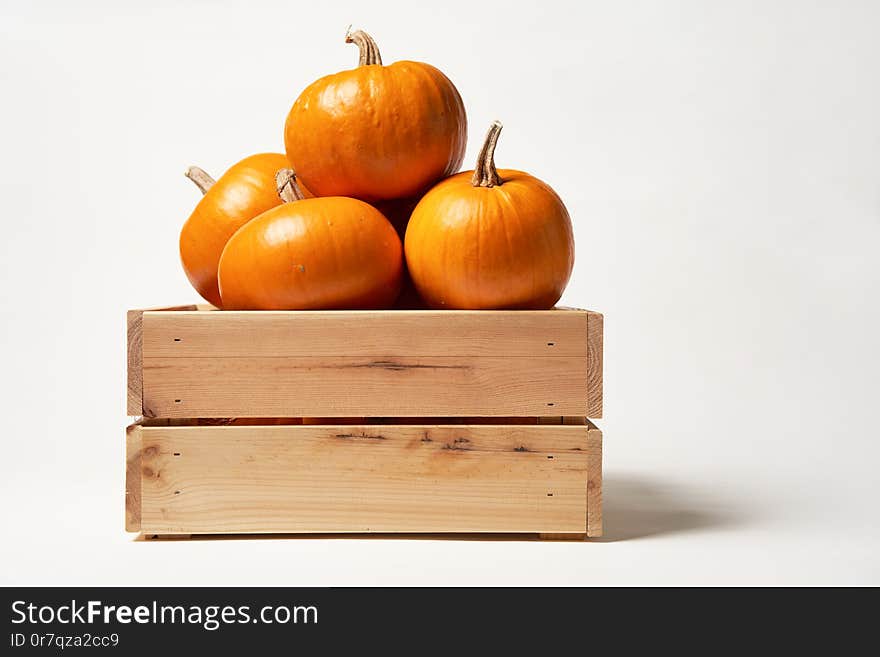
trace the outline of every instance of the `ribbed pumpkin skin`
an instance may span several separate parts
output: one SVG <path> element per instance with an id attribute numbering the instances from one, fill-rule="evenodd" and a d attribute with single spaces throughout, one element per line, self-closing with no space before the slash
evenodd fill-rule
<path id="1" fill-rule="evenodd" d="M 181 261 L 187 277 L 201 296 L 214 305 L 220 307 L 221 301 L 217 278 L 218 263 L 222 252 L 227 242 L 240 227 L 253 218 L 282 203 L 276 189 L 275 176 L 276 172 L 289 166 L 286 156 L 278 153 L 264 153 L 247 157 L 233 166 L 208 189 L 183 227 L 180 235 L 179 244 Z M 304 196 L 312 196 L 308 190 L 302 189 Z"/>
<path id="2" fill-rule="evenodd" d="M 272 209 L 249 222 L 232 236 L 221 255 L 218 275 L 224 309 L 259 310 L 376 309 L 391 307 L 399 292 L 402 272 L 402 245 L 393 227 L 379 211 L 364 202 L 345 197 L 323 197 L 291 202 Z"/>
<path id="3" fill-rule="evenodd" d="M 439 183 L 425 195 L 416 207 L 409 222 L 405 238 L 405 253 L 409 273 L 419 293 L 428 305 L 435 308 L 468 309 L 550 309 L 558 301 L 570 277 L 574 260 L 573 232 L 568 212 L 557 194 L 545 183 L 523 172 L 498 169 L 503 184 L 492 187 L 479 187 L 472 184 L 472 172 L 463 172 Z"/>
<path id="4" fill-rule="evenodd" d="M 450 80 L 436 68 L 425 63 L 403 61 L 388 65 L 367 65 L 321 78 L 304 90 L 290 110 L 285 127 L 285 145 L 290 164 L 303 184 L 317 196 L 347 196 L 369 201 L 377 201 L 413 196 L 460 168 L 466 146 L 467 134 L 465 109 L 460 95 Z"/>

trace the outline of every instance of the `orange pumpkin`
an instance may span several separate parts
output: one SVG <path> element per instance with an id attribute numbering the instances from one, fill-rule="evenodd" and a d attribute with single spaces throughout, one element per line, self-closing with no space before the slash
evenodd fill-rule
<path id="1" fill-rule="evenodd" d="M 460 167 L 466 147 L 466 114 L 460 95 L 450 80 L 436 68 L 424 63 L 403 60 L 384 67 L 375 41 L 361 30 L 346 35 L 346 42 L 357 44 L 360 51 L 360 67 L 321 78 L 305 89 L 292 106 L 285 125 L 285 143 L 288 157 L 300 180 L 318 196 L 345 196 L 374 201 L 414 196 Z"/>
<path id="2" fill-rule="evenodd" d="M 250 156 L 237 163 L 216 181 L 200 168 L 192 166 L 185 174 L 205 193 L 182 229 L 179 242 L 180 256 L 186 275 L 199 294 L 212 304 L 220 308 L 221 300 L 218 286 L 217 271 L 220 255 L 228 240 L 242 225 L 263 212 L 281 204 L 276 188 L 275 176 L 278 171 L 289 166 L 286 156 L 278 153 L 264 153 Z M 302 191 L 307 197 L 312 195 L 307 189 Z"/>
<path id="3" fill-rule="evenodd" d="M 374 309 L 390 307 L 399 293 L 402 270 L 402 244 L 393 227 L 378 210 L 364 202 L 346 197 L 328 197 L 305 199 L 297 186 L 293 172 L 288 169 L 278 173 L 278 189 L 285 203 L 258 216 L 239 229 L 229 240 L 220 259 L 218 274 L 223 307 L 229 309 L 275 310 L 286 309 Z"/>
<path id="4" fill-rule="evenodd" d="M 512 170 L 495 170 L 494 151 L 502 125 L 496 121 L 490 129 L 474 171 L 459 173 L 439 183 L 422 198 L 410 218 L 405 237 L 405 253 L 410 276 L 423 299 L 432 307 L 467 309 L 544 309 L 553 307 L 560 297 L 570 277 L 574 260 L 573 232 L 569 215 L 558 195 L 545 183 L 523 172 Z"/>

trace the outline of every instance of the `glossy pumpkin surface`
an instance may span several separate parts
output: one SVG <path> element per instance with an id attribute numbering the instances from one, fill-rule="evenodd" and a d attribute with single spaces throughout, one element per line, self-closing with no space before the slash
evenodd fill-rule
<path id="1" fill-rule="evenodd" d="M 181 261 L 187 277 L 202 297 L 218 308 L 221 304 L 217 274 L 220 257 L 227 242 L 240 227 L 255 217 L 282 203 L 276 188 L 275 176 L 278 171 L 289 167 L 286 156 L 278 153 L 265 153 L 250 156 L 237 163 L 215 182 L 201 172 L 205 179 L 196 181 L 205 193 L 193 212 L 182 228 L 179 243 Z M 312 195 L 308 190 L 302 190 L 307 197 Z"/>
<path id="2" fill-rule="evenodd" d="M 285 144 L 289 160 L 299 179 L 318 196 L 350 196 L 371 202 L 413 196 L 422 192 L 438 180 L 458 170 L 465 152 L 467 134 L 465 109 L 458 91 L 444 74 L 429 64 L 404 60 L 384 67 L 375 44 L 369 36 L 359 31 L 349 35 L 348 40 L 357 44 L 361 51 L 361 67 L 320 78 L 303 91 L 290 110 L 285 127 Z"/>
<path id="3" fill-rule="evenodd" d="M 228 242 L 221 257 L 218 274 L 223 307 L 227 309 L 281 310 L 286 309 L 378 309 L 391 307 L 399 292 L 402 272 L 402 245 L 393 227 L 378 210 L 364 202 L 347 197 L 322 197 L 289 202 L 274 208 L 253 219 L 237 231 Z"/>
<path id="4" fill-rule="evenodd" d="M 422 198 L 410 218 L 405 238 L 405 253 L 409 273 L 421 297 L 430 307 L 465 309 L 549 309 L 558 301 L 570 277 L 574 260 L 573 232 L 569 215 L 559 196 L 545 183 L 525 172 L 494 168 L 494 145 L 501 127 L 496 123 L 490 131 L 476 171 L 459 173 L 439 183 Z"/>

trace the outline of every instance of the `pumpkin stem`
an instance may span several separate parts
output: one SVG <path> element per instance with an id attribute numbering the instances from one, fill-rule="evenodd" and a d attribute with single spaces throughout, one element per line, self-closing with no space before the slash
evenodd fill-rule
<path id="1" fill-rule="evenodd" d="M 297 183 L 295 172 L 291 169 L 281 169 L 276 173 L 275 180 L 279 197 L 286 203 L 301 200 L 305 198 Z"/>
<path id="2" fill-rule="evenodd" d="M 497 171 L 494 160 L 494 154 L 498 139 L 503 126 L 500 121 L 494 121 L 490 127 L 478 157 L 472 180 L 472 185 L 476 187 L 492 187 L 501 185 L 502 181 Z"/>
<path id="3" fill-rule="evenodd" d="M 185 173 L 186 177 L 193 181 L 204 195 L 216 182 L 209 174 L 199 167 L 191 165 Z"/>
<path id="4" fill-rule="evenodd" d="M 361 30 L 351 31 L 351 26 L 349 26 L 345 38 L 345 43 L 355 43 L 359 49 L 359 66 L 376 65 L 382 65 L 382 61 L 378 46 L 373 38 L 368 34 Z"/>

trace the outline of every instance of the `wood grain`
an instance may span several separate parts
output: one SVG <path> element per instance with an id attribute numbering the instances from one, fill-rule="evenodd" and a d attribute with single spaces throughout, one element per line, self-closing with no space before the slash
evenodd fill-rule
<path id="1" fill-rule="evenodd" d="M 599 537 L 603 536 L 602 495 L 602 477 L 603 467 L 602 444 L 602 432 L 591 422 L 587 420 L 586 425 L 588 429 L 587 440 L 588 461 L 587 482 L 587 537 Z"/>
<path id="2" fill-rule="evenodd" d="M 581 310 L 471 312 L 467 311 L 299 312 L 220 312 L 213 308 L 188 306 L 174 311 L 131 311 L 128 315 L 128 413 L 152 418 L 127 430 L 126 529 L 156 535 L 263 533 L 528 533 L 552 540 L 573 540 L 602 535 L 602 433 L 586 418 L 602 416 L 603 315 Z M 317 424 L 298 424 L 302 416 Z"/>
<path id="3" fill-rule="evenodd" d="M 127 415 L 132 416 L 139 416 L 143 414 L 143 382 L 142 378 L 143 358 L 143 313 L 153 311 L 137 310 L 128 310 L 127 315 Z M 157 309 L 153 310 L 160 311 L 166 315 L 170 312 L 196 311 L 199 307 L 195 305 L 184 305 Z"/>
<path id="4" fill-rule="evenodd" d="M 130 375 L 130 385 L 142 384 L 143 414 L 148 417 L 258 417 L 281 416 L 334 417 L 385 416 L 490 416 L 601 415 L 601 363 L 596 367 L 591 358 L 601 358 L 601 315 L 580 310 L 544 311 L 421 311 L 255 312 L 237 311 L 143 312 L 142 372 Z"/>
<path id="5" fill-rule="evenodd" d="M 601 418 L 603 413 L 603 350 L 604 318 L 602 314 L 593 312 L 587 312 L 587 385 L 586 389 L 587 401 L 587 408 L 586 417 L 593 418 Z"/>
<path id="6" fill-rule="evenodd" d="M 484 357 L 396 357 L 380 360 L 340 357 L 170 358 L 144 358 L 144 415 L 150 417 L 252 417 L 447 416 L 499 416 L 585 415 L 585 398 L 586 372 L 582 360 L 565 357 L 526 358 Z"/>
<path id="7" fill-rule="evenodd" d="M 136 424 L 126 428 L 126 462 L 125 495 L 125 527 L 127 532 L 137 532 L 141 530 L 142 488 L 142 427 Z"/>
<path id="8" fill-rule="evenodd" d="M 412 356 L 423 357 L 461 357 L 504 356 L 509 358 L 553 356 L 583 359 L 589 354 L 585 338 L 588 332 L 587 311 L 293 311 L 145 312 L 144 357 L 335 357 L 341 354 L 347 357 L 378 360 Z"/>
<path id="9" fill-rule="evenodd" d="M 594 424 L 584 417 L 567 417 L 558 418 L 564 426 L 584 426 L 587 431 L 587 451 L 588 459 L 586 488 L 587 486 L 587 514 L 586 519 L 587 533 L 541 533 L 538 537 L 542 540 L 564 540 L 573 541 L 602 536 L 603 531 L 601 490 L 602 486 L 602 433 Z"/>
<path id="10" fill-rule="evenodd" d="M 127 415 L 132 416 L 142 415 L 143 392 L 142 369 L 143 362 L 142 357 L 142 323 L 143 311 L 131 310 L 127 312 Z"/>
<path id="11" fill-rule="evenodd" d="M 587 514 L 587 479 L 590 455 L 587 426 L 541 425 L 374 426 L 195 426 L 141 427 L 141 530 L 148 534 L 380 532 L 531 533 L 585 533 Z M 134 463 L 137 445 L 129 442 L 129 462 Z"/>

